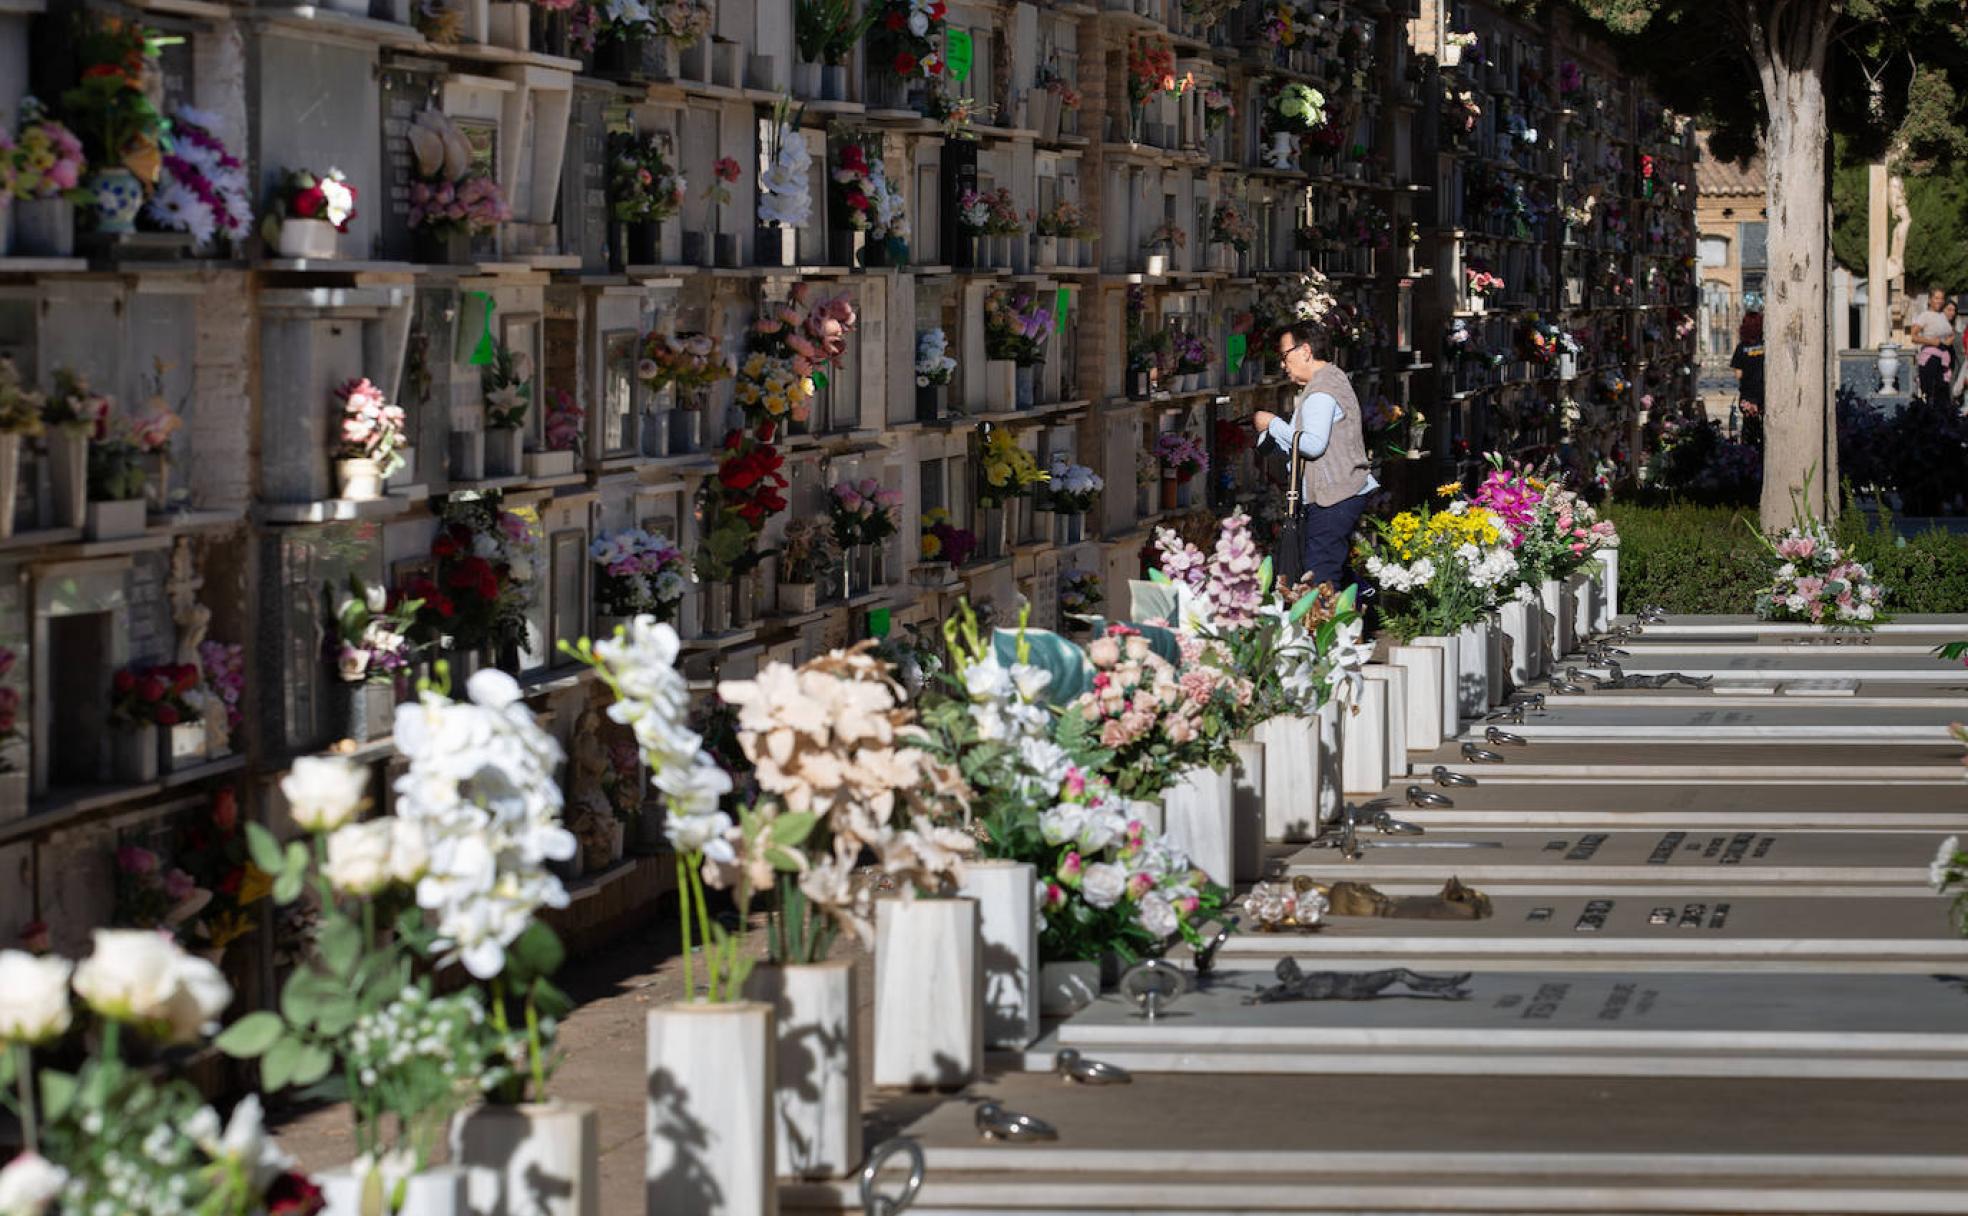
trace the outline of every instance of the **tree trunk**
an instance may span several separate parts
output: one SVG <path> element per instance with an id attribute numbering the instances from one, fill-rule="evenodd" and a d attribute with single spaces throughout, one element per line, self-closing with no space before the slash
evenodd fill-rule
<path id="1" fill-rule="evenodd" d="M 1836 437 L 1834 385 L 1827 383 L 1828 325 L 1826 297 L 1829 278 L 1826 194 L 1828 127 L 1824 88 L 1825 38 L 1832 21 L 1832 5 L 1822 0 L 1794 0 L 1775 6 L 1772 21 L 1752 11 L 1750 44 L 1769 110 L 1764 149 L 1768 171 L 1768 263 L 1765 324 L 1765 452 L 1760 519 L 1765 530 L 1780 530 L 1794 522 L 1793 491 L 1801 491 L 1805 507 L 1822 515 L 1837 502 L 1825 489 L 1835 467 L 1829 456 Z"/>

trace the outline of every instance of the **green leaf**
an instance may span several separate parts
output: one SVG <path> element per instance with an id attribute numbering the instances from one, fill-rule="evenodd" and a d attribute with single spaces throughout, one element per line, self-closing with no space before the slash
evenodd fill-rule
<path id="1" fill-rule="evenodd" d="M 1351 613 L 1355 610 L 1359 592 L 1358 584 L 1350 585 L 1340 595 L 1338 599 L 1338 612 L 1343 613 Z"/>
<path id="2" fill-rule="evenodd" d="M 353 993 L 339 992 L 335 997 L 323 1002 L 317 1012 L 315 1027 L 322 1036 L 331 1038 L 342 1034 L 353 1024 L 360 1012 Z"/>
<path id="3" fill-rule="evenodd" d="M 805 868 L 802 860 L 798 855 L 778 846 L 774 845 L 766 848 L 764 855 L 775 871 L 783 873 L 797 873 Z"/>
<path id="4" fill-rule="evenodd" d="M 533 1001 L 540 1014 L 547 1017 L 562 1018 L 572 1011 L 574 1004 L 569 996 L 545 979 L 541 977 L 533 982 L 530 993 Z"/>
<path id="5" fill-rule="evenodd" d="M 285 1026 L 280 1016 L 267 1010 L 249 1014 L 226 1029 L 215 1041 L 215 1046 L 226 1055 L 239 1059 L 250 1059 L 260 1057 L 268 1051 L 283 1033 Z"/>
<path id="6" fill-rule="evenodd" d="M 359 927 L 352 919 L 336 916 L 328 919 L 319 932 L 316 944 L 322 961 L 333 976 L 342 979 L 347 979 L 359 959 L 362 947 L 362 935 Z"/>
<path id="7" fill-rule="evenodd" d="M 293 1066 L 290 1082 L 293 1086 L 304 1087 L 312 1085 L 322 1080 L 334 1065 L 334 1057 L 329 1050 L 319 1045 L 308 1044 L 303 1046 Z"/>
<path id="8" fill-rule="evenodd" d="M 786 846 L 798 846 L 808 838 L 818 823 L 818 815 L 812 812 L 796 812 L 783 815 L 770 824 L 769 835 L 773 843 Z"/>
<path id="9" fill-rule="evenodd" d="M 547 924 L 537 920 L 530 923 L 508 950 L 508 967 L 513 973 L 516 981 L 523 983 L 534 977 L 552 975 L 564 961 L 565 950 L 557 936 Z"/>
<path id="10" fill-rule="evenodd" d="M 276 904 L 283 905 L 290 904 L 300 896 L 304 879 L 304 873 L 300 871 L 287 871 L 279 874 L 273 885 L 271 894 Z"/>
<path id="11" fill-rule="evenodd" d="M 78 1092 L 78 1082 L 74 1075 L 44 1069 L 39 1076 L 42 1114 L 45 1123 L 52 1124 L 60 1122 L 72 1107 Z"/>
<path id="12" fill-rule="evenodd" d="M 1268 594 L 1272 584 L 1274 572 L 1273 567 L 1273 559 L 1267 555 L 1261 562 L 1259 571 L 1260 595 Z"/>
<path id="13" fill-rule="evenodd" d="M 308 865 L 310 857 L 307 845 L 297 840 L 287 844 L 283 860 L 285 872 L 304 872 Z"/>
<path id="14" fill-rule="evenodd" d="M 1300 623 L 1316 603 L 1316 597 L 1309 595 L 1303 595 L 1292 606 L 1288 615 L 1290 620 L 1294 623 Z"/>
<path id="15" fill-rule="evenodd" d="M 1151 568 L 1148 572 L 1148 577 L 1150 581 L 1162 586 L 1173 586 L 1172 581 L 1169 576 L 1159 568 Z"/>
<path id="16" fill-rule="evenodd" d="M 286 1087 L 293 1078 L 306 1046 L 301 1040 L 291 1035 L 286 1035 L 277 1040 L 261 1059 L 262 1088 L 270 1094 Z"/>
<path id="17" fill-rule="evenodd" d="M 262 825 L 250 822 L 244 826 L 249 855 L 254 865 L 269 875 L 275 875 L 283 870 L 282 851 L 276 838 Z"/>

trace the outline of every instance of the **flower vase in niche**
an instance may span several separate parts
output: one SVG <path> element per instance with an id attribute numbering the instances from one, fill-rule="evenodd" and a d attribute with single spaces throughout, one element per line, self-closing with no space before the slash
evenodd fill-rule
<path id="1" fill-rule="evenodd" d="M 262 230 L 282 258 L 316 260 L 336 258 L 339 239 L 355 216 L 356 192 L 339 170 L 330 168 L 325 174 L 302 169 L 286 174 Z"/>
<path id="2" fill-rule="evenodd" d="M 494 343 L 493 360 L 481 373 L 481 385 L 484 396 L 486 427 L 485 453 L 486 472 L 489 477 L 513 477 L 523 472 L 522 429 L 531 406 L 533 368 L 531 356 L 524 352 L 515 352 L 502 342 Z"/>
<path id="3" fill-rule="evenodd" d="M 473 259 L 474 238 L 493 232 L 513 215 L 496 181 L 475 165 L 470 144 L 452 120 L 438 110 L 426 109 L 418 114 L 406 132 L 414 156 L 416 173 L 410 187 L 410 224 L 418 260 L 428 264 L 469 264 Z"/>
<path id="4" fill-rule="evenodd" d="M 387 401 L 381 391 L 364 377 L 344 383 L 335 393 L 341 417 L 338 442 L 334 454 L 339 498 L 358 501 L 383 497 L 385 480 L 402 463 L 406 421 L 402 408 Z"/>
<path id="5" fill-rule="evenodd" d="M 73 257 L 75 201 L 88 196 L 82 188 L 86 162 L 82 141 L 66 126 L 50 116 L 34 98 L 23 98 L 15 140 L 15 176 L 13 186 L 14 250 L 19 256 Z"/>

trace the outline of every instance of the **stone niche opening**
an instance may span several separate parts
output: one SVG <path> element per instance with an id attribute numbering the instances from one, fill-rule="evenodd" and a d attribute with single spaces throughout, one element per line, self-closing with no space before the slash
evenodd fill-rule
<path id="1" fill-rule="evenodd" d="M 36 568 L 34 573 L 33 656 L 32 789 L 38 797 L 54 789 L 102 785 L 106 770 L 111 685 L 115 672 L 129 660 L 129 618 L 124 582 L 129 562 L 122 560 Z"/>

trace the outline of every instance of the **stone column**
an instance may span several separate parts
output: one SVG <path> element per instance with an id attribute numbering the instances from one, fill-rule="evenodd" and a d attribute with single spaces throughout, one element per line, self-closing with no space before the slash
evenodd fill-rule
<path id="1" fill-rule="evenodd" d="M 1867 284 L 1868 298 L 1865 330 L 1867 347 L 1875 349 L 1890 338 L 1890 288 L 1887 266 L 1889 254 L 1890 214 L 1888 203 L 1888 175 L 1886 166 L 1882 160 L 1868 166 L 1868 219 Z"/>

